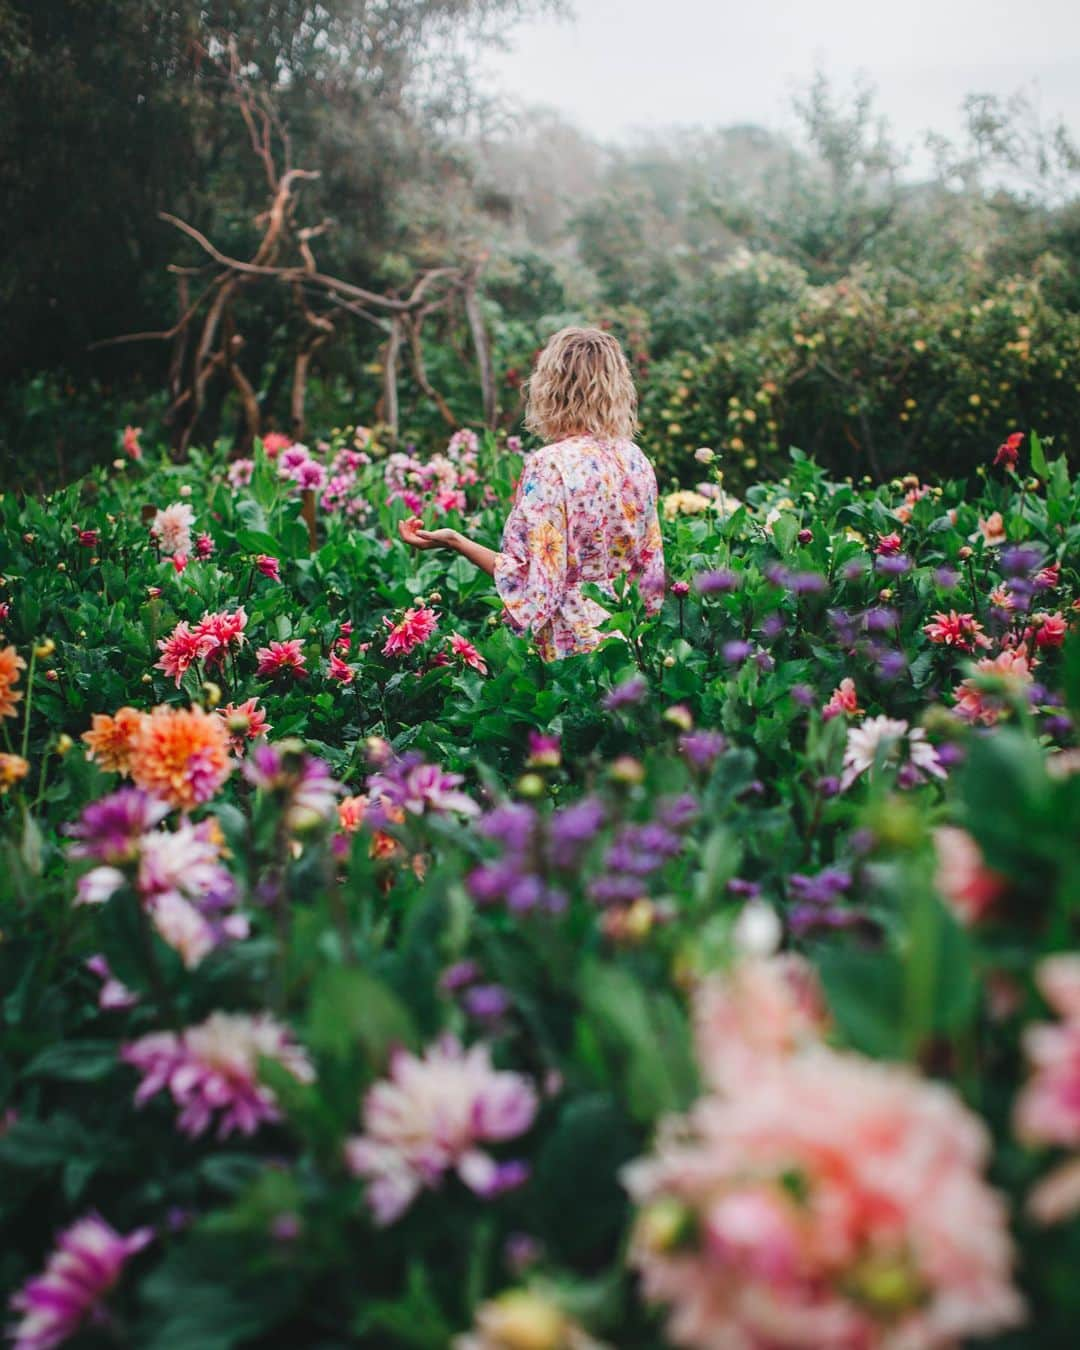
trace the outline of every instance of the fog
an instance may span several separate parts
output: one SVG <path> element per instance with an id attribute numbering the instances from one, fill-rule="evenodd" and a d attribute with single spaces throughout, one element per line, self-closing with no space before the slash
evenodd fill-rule
<path id="1" fill-rule="evenodd" d="M 962 100 L 967 93 L 1026 94 L 1047 123 L 1063 118 L 1075 133 L 1080 127 L 1080 5 L 1071 0 L 909 0 L 903 5 L 860 0 L 759 0 L 743 5 L 676 0 L 574 0 L 575 18 L 534 20 L 515 29 L 509 50 L 485 57 L 483 65 L 493 86 L 529 104 L 546 103 L 596 137 L 622 141 L 638 130 L 680 125 L 716 126 L 752 122 L 778 129 L 792 128 L 791 99 L 820 69 L 842 90 L 862 79 L 877 88 L 879 110 L 886 115 L 899 141 L 913 150 L 913 169 L 928 159 L 921 145 L 927 128 L 956 137 L 962 130 Z"/>

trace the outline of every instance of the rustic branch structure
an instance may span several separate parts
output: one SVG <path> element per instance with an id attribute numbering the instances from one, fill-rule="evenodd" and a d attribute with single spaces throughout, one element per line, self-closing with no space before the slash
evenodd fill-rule
<path id="1" fill-rule="evenodd" d="M 235 44 L 229 44 L 224 73 L 249 135 L 252 151 L 263 165 L 269 190 L 269 204 L 254 222 L 264 233 L 251 259 L 231 257 L 191 224 L 165 211 L 160 217 L 188 237 L 208 258 L 201 267 L 169 266 L 176 282 L 178 319 L 169 329 L 119 336 L 94 344 L 99 347 L 134 341 L 171 341 L 168 383 L 171 403 L 165 419 L 171 427 L 175 454 L 185 454 L 206 406 L 209 386 L 224 376 L 236 393 L 244 419 L 243 443 L 248 446 L 263 429 L 263 414 L 255 388 L 242 363 L 244 339 L 237 317 L 237 301 L 256 285 L 284 287 L 303 334 L 291 356 L 290 431 L 298 440 L 304 436 L 306 391 L 313 360 L 320 349 L 337 335 L 341 314 L 356 316 L 385 334 L 382 347 L 383 387 L 378 413 L 392 438 L 397 436 L 399 413 L 398 387 L 403 353 L 408 358 L 417 384 L 452 428 L 459 425 L 445 398 L 432 386 L 423 358 L 422 329 L 426 318 L 459 303 L 468 326 L 480 376 L 485 422 L 494 428 L 497 417 L 496 389 L 490 347 L 479 300 L 479 280 L 486 254 L 464 266 L 441 267 L 420 273 L 406 296 L 377 293 L 320 271 L 312 245 L 334 227 L 330 219 L 302 228 L 296 222 L 299 189 L 321 175 L 292 165 L 289 135 L 269 96 L 257 94 L 244 78 Z M 202 286 L 192 299 L 193 282 Z"/>

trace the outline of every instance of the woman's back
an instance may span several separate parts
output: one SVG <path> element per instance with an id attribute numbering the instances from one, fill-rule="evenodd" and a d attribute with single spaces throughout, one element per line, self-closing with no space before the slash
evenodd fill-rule
<path id="1" fill-rule="evenodd" d="M 610 591 L 613 580 L 624 572 L 637 581 L 649 610 L 662 603 L 664 584 L 662 543 L 656 507 L 657 490 L 654 470 L 641 450 L 631 440 L 575 436 L 542 448 L 528 456 L 512 513 L 506 525 L 494 580 L 515 625 L 532 628 L 541 655 L 550 660 L 595 647 L 604 637 L 596 630 L 608 612 L 581 593 L 581 585 L 590 583 Z"/>

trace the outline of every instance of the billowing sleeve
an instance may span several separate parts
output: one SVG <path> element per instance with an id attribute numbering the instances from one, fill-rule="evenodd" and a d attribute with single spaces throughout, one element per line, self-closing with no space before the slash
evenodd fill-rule
<path id="1" fill-rule="evenodd" d="M 647 612 L 656 613 L 663 604 L 666 586 L 666 577 L 662 533 L 657 510 L 658 491 L 654 472 L 650 468 L 649 475 L 650 482 L 646 498 L 646 525 L 641 557 L 638 584 Z"/>
<path id="2" fill-rule="evenodd" d="M 566 588 L 567 562 L 567 521 L 564 484 L 557 465 L 548 458 L 531 457 L 526 462 L 514 505 L 504 527 L 501 549 L 496 558 L 493 577 L 496 589 L 513 625 L 534 631 L 552 619 L 562 604 Z"/>

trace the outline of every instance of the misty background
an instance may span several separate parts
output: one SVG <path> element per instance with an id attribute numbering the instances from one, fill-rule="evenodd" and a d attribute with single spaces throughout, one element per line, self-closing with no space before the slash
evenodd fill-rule
<path id="1" fill-rule="evenodd" d="M 666 475 L 687 475 L 696 444 L 726 453 L 733 482 L 782 460 L 794 443 L 843 470 L 883 475 L 932 442 L 961 470 L 979 462 L 1002 428 L 1040 426 L 1070 450 L 1080 401 L 1080 10 L 1062 1 L 917 0 L 901 9 L 836 1 L 705 6 L 688 0 L 555 0 L 0 0 L 0 448 L 7 466 L 61 478 L 115 450 L 115 427 L 133 422 L 177 446 L 176 409 L 198 341 L 177 345 L 185 282 L 206 274 L 205 240 L 233 259 L 257 257 L 272 190 L 242 105 L 266 117 L 275 170 L 302 168 L 277 262 L 296 266 L 296 231 L 314 227 L 318 271 L 394 302 L 434 268 L 476 279 L 474 307 L 451 295 L 405 343 L 379 311 L 329 309 L 314 317 L 332 329 L 314 346 L 285 285 L 243 284 L 213 338 L 224 345 L 198 385 L 198 413 L 184 431 L 196 441 L 391 419 L 402 439 L 420 443 L 463 423 L 518 427 L 522 384 L 536 349 L 563 322 L 604 323 L 630 350 L 641 390 L 644 444 Z M 307 380 L 300 422 L 291 392 L 302 352 Z M 488 332 L 489 370 L 477 355 L 476 324 Z"/>

